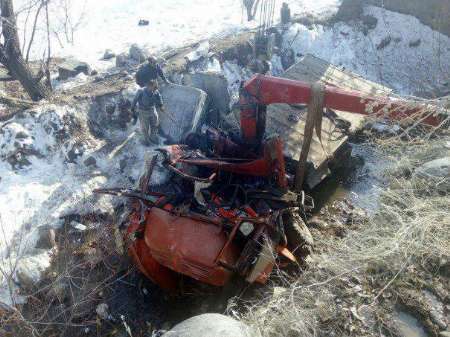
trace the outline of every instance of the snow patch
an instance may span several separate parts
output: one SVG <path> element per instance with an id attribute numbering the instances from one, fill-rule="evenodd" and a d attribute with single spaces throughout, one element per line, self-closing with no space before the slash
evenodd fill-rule
<path id="1" fill-rule="evenodd" d="M 374 16 L 378 21 L 377 26 L 365 34 L 363 27 L 355 25 L 351 26 L 345 23 L 337 23 L 332 26 L 326 26 L 316 25 L 309 27 L 298 24 L 293 24 L 285 34 L 285 48 L 292 46 L 297 55 L 310 53 L 335 65 L 352 71 L 370 80 L 387 86 L 404 95 L 420 94 L 428 91 L 432 92 L 440 85 L 448 81 L 450 74 L 450 38 L 424 25 L 415 17 L 388 11 L 378 7 L 368 6 L 365 10 L 365 14 Z M 410 42 L 421 40 L 419 46 L 411 47 Z M 391 39 L 390 43 L 384 46 L 380 43 L 386 39 Z"/>

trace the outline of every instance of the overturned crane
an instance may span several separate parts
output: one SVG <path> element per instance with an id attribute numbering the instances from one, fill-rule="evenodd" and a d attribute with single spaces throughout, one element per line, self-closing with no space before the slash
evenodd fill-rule
<path id="1" fill-rule="evenodd" d="M 341 110 L 364 115 L 382 115 L 388 118 L 397 119 L 416 115 L 423 107 L 407 105 L 402 101 L 367 95 L 330 86 L 314 85 L 286 79 L 258 75 L 242 85 L 240 95 L 241 123 L 241 136 L 233 138 L 219 130 L 207 127 L 202 134 L 189 134 L 183 144 L 163 147 L 158 150 L 159 155 L 152 158 L 141 181 L 139 191 L 115 190 L 100 190 L 96 192 L 126 196 L 132 198 L 131 211 L 125 222 L 124 236 L 130 254 L 141 272 L 164 289 L 175 291 L 181 278 L 186 276 L 211 285 L 224 286 L 234 274 L 241 275 L 247 282 L 266 282 L 274 266 L 278 264 L 302 262 L 303 257 L 311 251 L 311 245 L 302 216 L 313 207 L 313 202 L 302 190 L 302 186 L 311 137 L 315 130 L 320 139 L 322 114 L 325 108 Z M 295 176 L 286 171 L 283 142 L 279 136 L 265 138 L 266 116 L 266 107 L 273 103 L 308 104 L 308 108 L 303 143 Z M 150 177 L 158 159 L 173 176 L 169 184 L 157 187 L 149 186 Z M 424 124 L 439 125 L 439 116 L 432 113 L 421 120 Z"/>

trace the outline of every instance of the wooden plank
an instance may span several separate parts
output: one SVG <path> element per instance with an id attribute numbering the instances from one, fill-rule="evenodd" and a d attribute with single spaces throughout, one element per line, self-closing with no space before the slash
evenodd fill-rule
<path id="1" fill-rule="evenodd" d="M 337 86 L 344 89 L 355 90 L 372 95 L 388 96 L 393 91 L 381 85 L 368 81 L 357 75 L 350 72 L 341 70 L 325 61 L 311 55 L 306 55 L 301 61 L 288 69 L 281 77 L 311 83 L 319 81 L 328 85 Z M 282 104 L 276 104 L 268 107 L 267 114 L 267 134 L 279 134 L 285 142 L 285 155 L 298 162 L 303 140 L 306 115 L 306 108 L 299 107 Z M 328 163 L 343 146 L 349 138 L 337 127 L 332 119 L 325 117 L 322 124 L 322 143 L 314 133 L 309 154 L 308 161 L 314 169 L 314 173 L 310 170 L 307 174 L 306 182 L 311 189 L 315 186 L 329 174 Z M 353 114 L 336 112 L 340 118 L 344 118 L 352 124 L 353 130 L 357 129 L 364 118 Z"/>

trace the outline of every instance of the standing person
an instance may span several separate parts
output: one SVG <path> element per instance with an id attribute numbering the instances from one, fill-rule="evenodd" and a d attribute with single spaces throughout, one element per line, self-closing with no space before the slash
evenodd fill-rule
<path id="1" fill-rule="evenodd" d="M 146 87 L 138 90 L 133 101 L 131 109 L 135 123 L 138 116 L 139 118 L 140 125 L 144 140 L 144 144 L 148 145 L 152 142 L 159 145 L 158 129 L 159 125 L 159 117 L 156 108 L 157 108 L 164 112 L 165 111 L 161 95 L 158 89 L 158 84 L 156 80 L 151 80 L 147 82 Z M 136 113 L 136 105 L 138 108 L 138 113 Z"/>
<path id="2" fill-rule="evenodd" d="M 157 61 L 155 57 L 151 56 L 147 59 L 148 62 L 139 68 L 136 74 L 136 83 L 141 87 L 145 87 L 150 80 L 157 80 L 159 76 L 165 83 L 169 82 L 166 77 L 160 65 Z"/>

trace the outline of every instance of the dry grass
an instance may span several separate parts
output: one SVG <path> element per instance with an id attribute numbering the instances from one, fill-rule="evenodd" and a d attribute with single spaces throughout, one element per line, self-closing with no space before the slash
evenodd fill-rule
<path id="1" fill-rule="evenodd" d="M 424 180 L 415 174 L 415 170 L 425 162 L 450 155 L 448 144 L 450 138 L 448 133 L 439 136 L 427 134 L 410 138 L 411 130 L 407 129 L 408 133 L 377 141 L 373 145 L 386 156 L 392 158 L 393 164 L 386 172 L 380 172 L 388 181 L 387 187 L 380 191 L 380 203 L 376 213 L 359 222 L 359 226 L 348 231 L 344 237 L 339 239 L 315 231 L 316 246 L 322 251 L 315 256 L 311 268 L 296 276 L 280 274 L 273 284 L 283 288 L 265 289 L 261 298 L 244 304 L 246 309 L 242 315 L 232 303 L 229 311 L 247 323 L 258 328 L 263 336 L 344 336 L 379 335 L 379 331 L 385 328 L 382 306 L 385 298 L 394 293 L 403 280 L 409 280 L 412 275 L 423 271 L 431 275 L 438 274 L 442 264 L 450 259 L 450 219 L 448 215 L 450 196 L 447 191 L 441 189 L 435 181 Z"/>

